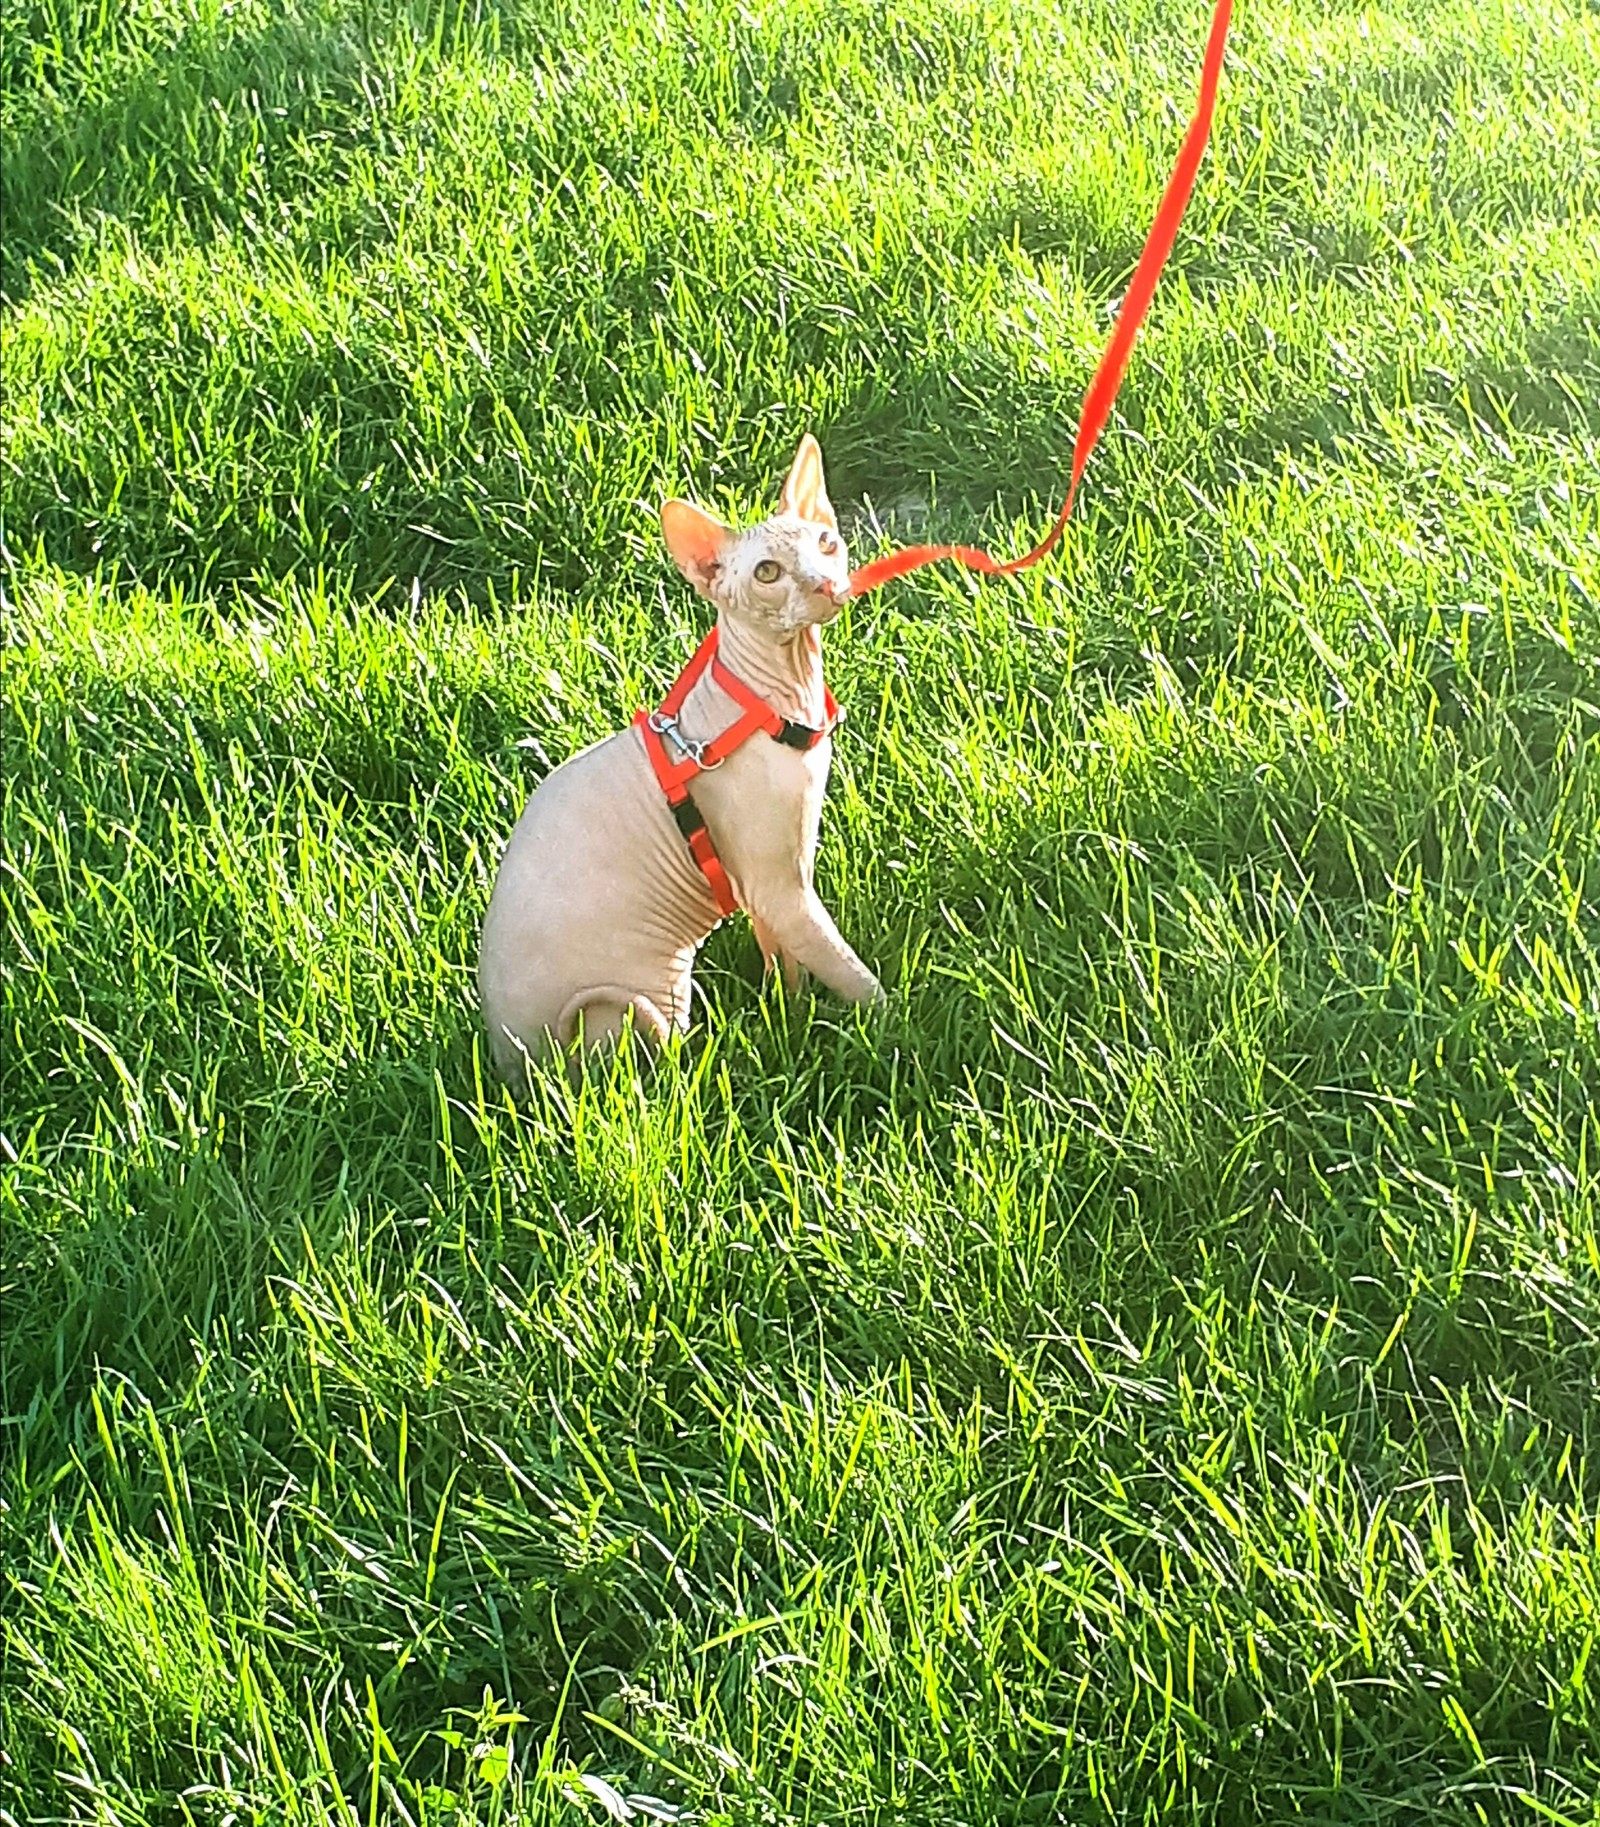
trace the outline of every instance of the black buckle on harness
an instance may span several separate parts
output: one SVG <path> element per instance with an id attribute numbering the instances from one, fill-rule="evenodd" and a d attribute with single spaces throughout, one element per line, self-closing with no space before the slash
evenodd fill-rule
<path id="1" fill-rule="evenodd" d="M 806 752 L 816 745 L 845 719 L 842 710 L 837 713 L 833 726 L 819 730 L 798 722 L 785 720 L 782 728 L 773 739 L 782 745 Z"/>
<path id="2" fill-rule="evenodd" d="M 670 805 L 670 810 L 677 826 L 685 840 L 690 840 L 700 831 L 705 829 L 705 822 L 693 799 L 686 796 Z"/>

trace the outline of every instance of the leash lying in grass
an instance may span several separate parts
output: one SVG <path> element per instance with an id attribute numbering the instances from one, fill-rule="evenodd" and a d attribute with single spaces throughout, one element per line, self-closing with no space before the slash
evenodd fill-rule
<path id="1" fill-rule="evenodd" d="M 1031 567 L 1051 551 L 1064 532 L 1083 471 L 1115 399 L 1135 339 L 1176 236 L 1209 135 L 1231 16 L 1231 0 L 1217 0 L 1204 59 L 1198 103 L 1110 338 L 1083 400 L 1066 500 L 1051 530 L 1037 546 L 1018 558 L 1000 562 L 982 549 L 961 545 L 917 545 L 884 555 L 851 573 L 851 592 L 855 597 L 931 563 L 949 558 L 985 574 L 1009 575 Z"/>

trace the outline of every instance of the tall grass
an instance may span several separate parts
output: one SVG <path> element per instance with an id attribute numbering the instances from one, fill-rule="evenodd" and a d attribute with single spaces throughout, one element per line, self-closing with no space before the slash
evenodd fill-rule
<path id="1" fill-rule="evenodd" d="M 1593 1822 L 1600 1802 L 1600 193 L 1600 17 L 1582 5 L 1249 6 L 1239 18 L 1210 156 L 1063 556 L 1005 587 L 932 572 L 851 606 L 828 638 L 830 681 L 847 708 L 819 864 L 829 905 L 892 992 L 881 1019 L 764 984 L 747 929 L 712 938 L 695 1032 L 649 1077 L 622 1059 L 516 1113 L 486 1074 L 470 968 L 498 848 L 536 779 L 662 687 L 690 649 L 698 614 L 659 553 L 655 503 L 683 491 L 735 514 L 764 509 L 801 430 L 816 429 L 858 559 L 911 532 L 1019 548 L 1054 510 L 1079 400 L 1192 102 L 1205 8 L 1022 0 L 612 6 L 3 0 L 5 1215 L 0 1459 L 5 1820 L 533 1822 L 686 1807 L 706 1822 Z"/>

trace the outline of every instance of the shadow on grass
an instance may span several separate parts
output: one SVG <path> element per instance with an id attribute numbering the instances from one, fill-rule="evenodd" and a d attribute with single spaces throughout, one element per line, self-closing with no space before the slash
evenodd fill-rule
<path id="1" fill-rule="evenodd" d="M 250 96 L 252 136 L 264 160 L 302 134 L 323 131 L 346 112 L 358 65 L 344 27 L 361 10 L 352 4 L 317 32 L 294 17 L 189 28 L 176 42 L 113 76 L 105 91 L 58 100 L 48 91 L 13 90 L 14 122 L 5 137 L 3 168 L 6 208 L 0 294 L 13 308 L 25 302 L 38 269 L 66 276 L 86 244 L 82 220 L 138 222 L 149 208 L 148 167 L 157 162 L 163 173 L 161 207 L 187 218 L 201 207 L 208 230 L 235 232 L 264 200 L 262 171 L 250 157 L 220 167 L 201 158 L 194 135 L 220 136 L 228 107 Z"/>
<path id="2" fill-rule="evenodd" d="M 300 199 L 278 196 L 273 185 L 296 151 L 348 129 L 371 140 L 380 103 L 366 87 L 373 70 L 407 69 L 424 56 L 495 55 L 501 47 L 529 57 L 558 52 L 565 34 L 558 15 L 493 13 L 484 21 L 471 8 L 413 0 L 377 12 L 367 0 L 320 0 L 311 17 L 302 9 L 247 12 L 243 19 L 191 25 L 165 46 L 130 51 L 118 62 L 112 50 L 83 50 L 86 71 L 56 71 L 57 87 L 32 81 L 24 31 L 14 34 L 18 53 L 6 60 L 9 113 L 3 155 L 5 233 L 0 295 L 12 307 L 26 301 L 36 270 L 69 274 L 84 247 L 83 221 L 122 222 L 134 233 L 174 217 L 205 242 L 220 234 L 271 234 L 274 205 Z M 99 76 L 97 56 L 111 71 Z"/>
<path id="3" fill-rule="evenodd" d="M 112 562 L 201 591 L 311 563 L 358 569 L 363 580 L 416 577 L 427 590 L 461 589 L 476 601 L 505 595 L 513 571 L 538 571 L 546 588 L 582 598 L 635 559 L 633 524 L 613 513 L 597 544 L 593 498 L 606 480 L 546 423 L 547 408 L 600 424 L 659 395 L 665 382 L 647 366 L 628 375 L 596 370 L 547 398 L 543 381 L 503 361 L 452 402 L 443 448 L 429 450 L 425 478 L 395 466 L 395 440 L 410 435 L 416 387 L 395 347 L 357 335 L 334 346 L 286 336 L 256 360 L 251 389 L 271 410 L 196 393 L 195 438 L 238 437 L 250 475 L 242 482 L 237 462 L 209 473 L 128 441 L 87 479 L 87 509 L 41 452 L 12 489 L 12 544 L 42 538 L 55 563 L 86 573 Z M 1064 488 L 1082 395 L 1078 379 L 1048 388 L 1020 370 L 1009 348 L 971 343 L 928 361 L 868 372 L 820 426 L 835 500 L 924 512 L 935 478 L 939 502 L 927 535 L 972 539 L 974 515 L 1052 514 Z M 1314 376 L 1285 376 L 1277 399 L 1253 404 L 1244 426 L 1218 418 L 1227 403 L 1173 401 L 1174 381 L 1130 384 L 1089 480 L 1095 498 L 1117 513 L 1150 465 L 1140 453 L 1119 462 L 1119 440 L 1141 441 L 1147 400 L 1159 395 L 1163 416 L 1211 418 L 1183 456 L 1191 481 L 1204 488 L 1272 475 L 1290 457 L 1338 465 L 1341 447 L 1377 437 L 1364 405 L 1429 407 L 1456 423 L 1508 424 L 1526 430 L 1584 430 L 1600 366 L 1591 313 L 1583 299 L 1530 333 L 1524 359 L 1416 374 L 1403 354 L 1383 355 L 1339 398 Z M 216 354 L 201 325 L 152 303 L 148 334 L 164 363 L 187 362 L 203 373 Z M 657 253 L 617 278 L 612 307 L 641 326 L 659 312 Z M 1186 360 L 1195 374 L 1226 376 L 1240 360 L 1236 337 L 1217 330 Z M 832 356 L 828 336 L 795 323 L 789 354 L 797 369 L 825 369 Z M 513 451 L 501 422 L 507 414 L 520 425 L 525 451 Z M 28 246 L 27 219 L 7 244 Z"/>
<path id="4" fill-rule="evenodd" d="M 990 510 L 1008 518 L 1031 510 L 1052 515 L 1065 493 L 1082 396 L 1075 388 L 1047 389 L 1021 373 L 1003 350 L 970 345 L 933 366 L 868 379 L 820 432 L 835 500 L 869 497 L 878 508 L 908 501 L 925 514 L 931 480 L 939 481 L 939 514 L 918 533 L 928 539 L 971 539 L 970 515 Z M 1407 358 L 1391 353 L 1368 373 L 1359 396 L 1389 410 L 1430 408 L 1459 428 L 1584 434 L 1592 421 L 1588 401 L 1600 385 L 1600 341 L 1588 303 L 1578 298 L 1563 314 L 1528 331 L 1526 357 L 1514 363 L 1478 361 L 1450 374 L 1432 369 L 1413 380 Z M 1339 463 L 1342 446 L 1381 439 L 1355 397 L 1331 398 L 1308 383 L 1300 393 L 1258 413 L 1247 431 L 1218 422 L 1186 456 L 1184 468 L 1194 482 L 1213 485 L 1273 475 L 1286 459 Z M 1115 473 L 1118 436 L 1142 439 L 1144 412 L 1137 384 L 1122 393 L 1110 436 L 1096 458 L 1090 483 L 1096 495 L 1114 506 L 1130 486 Z M 1237 356 L 1218 339 L 1212 338 L 1219 373 Z"/>

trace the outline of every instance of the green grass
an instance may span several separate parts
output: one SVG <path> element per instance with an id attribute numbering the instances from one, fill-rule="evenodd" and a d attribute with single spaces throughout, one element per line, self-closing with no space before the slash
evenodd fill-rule
<path id="1" fill-rule="evenodd" d="M 912 531 L 1018 549 L 1056 507 L 1080 398 L 1193 101 L 1206 9 L 1140 0 L 676 0 L 656 6 L 339 0 L 4 0 L 4 1241 L 2 1822 L 579 1822 L 578 1772 L 733 1823 L 1596 1822 L 1600 1790 L 1600 13 L 1572 0 L 1242 7 L 1208 162 L 1063 554 L 1010 586 L 932 572 L 851 606 L 829 638 L 830 681 L 847 708 L 820 858 L 823 894 L 892 995 L 881 1020 L 766 987 L 742 923 L 708 944 L 698 1028 L 656 1075 L 614 1066 L 517 1114 L 486 1079 L 470 974 L 492 867 L 530 785 L 669 681 L 700 624 L 659 549 L 654 505 L 675 490 L 741 514 L 765 508 L 802 429 L 818 431 L 858 560 Z"/>

